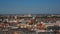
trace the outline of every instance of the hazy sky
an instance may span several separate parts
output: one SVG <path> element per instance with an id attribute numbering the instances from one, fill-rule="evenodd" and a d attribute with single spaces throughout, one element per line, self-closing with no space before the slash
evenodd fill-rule
<path id="1" fill-rule="evenodd" d="M 60 0 L 0 0 L 0 14 L 60 14 Z"/>

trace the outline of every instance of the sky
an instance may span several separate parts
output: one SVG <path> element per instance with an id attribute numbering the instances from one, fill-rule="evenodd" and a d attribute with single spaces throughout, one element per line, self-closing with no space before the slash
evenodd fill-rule
<path id="1" fill-rule="evenodd" d="M 60 14 L 60 0 L 0 0 L 0 14 Z"/>

